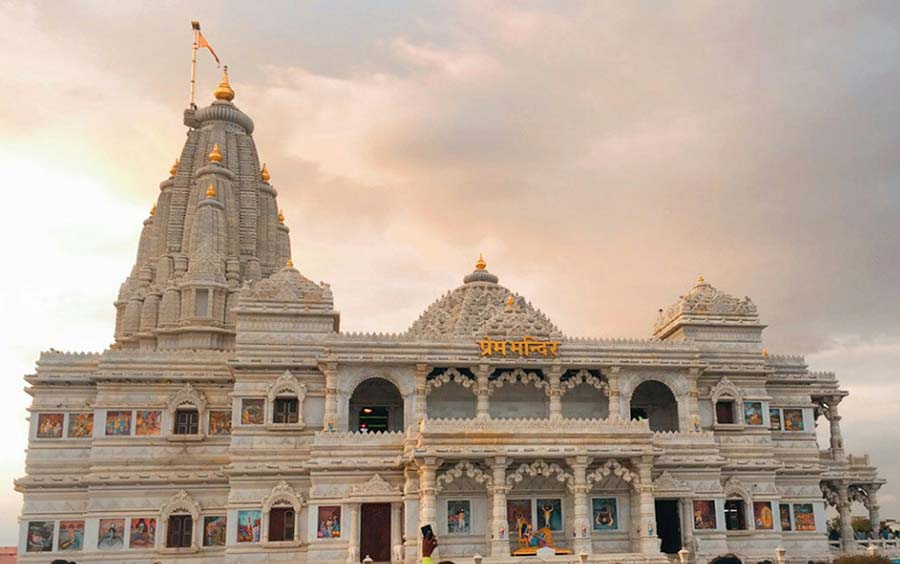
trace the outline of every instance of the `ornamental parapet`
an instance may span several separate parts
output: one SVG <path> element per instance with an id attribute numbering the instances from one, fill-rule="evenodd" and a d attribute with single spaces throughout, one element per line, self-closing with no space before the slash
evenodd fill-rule
<path id="1" fill-rule="evenodd" d="M 702 430 L 678 431 L 658 431 L 653 433 L 653 444 L 661 447 L 678 446 L 687 446 L 691 447 L 702 446 L 716 446 L 715 434 L 712 431 Z"/>
<path id="2" fill-rule="evenodd" d="M 313 443 L 313 447 L 335 447 L 358 446 L 403 446 L 407 435 L 402 431 L 382 432 L 334 431 L 324 430 L 315 433 Z"/>
<path id="3" fill-rule="evenodd" d="M 651 435 L 648 420 L 634 420 L 617 417 L 611 417 L 606 419 L 527 418 L 501 419 L 496 418 L 484 419 L 475 418 L 467 419 L 423 419 L 418 429 L 422 435 L 458 435 L 485 434 L 489 435 L 504 434 L 527 435 L 531 436 L 544 435 L 554 436 L 569 435 L 645 435 L 648 439 Z"/>

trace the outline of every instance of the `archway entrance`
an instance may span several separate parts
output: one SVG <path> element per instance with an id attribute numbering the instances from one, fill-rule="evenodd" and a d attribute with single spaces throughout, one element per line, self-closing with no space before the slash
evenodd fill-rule
<path id="1" fill-rule="evenodd" d="M 677 554 L 682 547 L 682 536 L 679 503 L 677 499 L 670 500 L 664 499 L 659 499 L 655 501 L 656 518 L 656 527 L 658 536 L 661 540 L 661 552 L 668 554 Z"/>
<path id="2" fill-rule="evenodd" d="M 403 399 L 397 387 L 392 383 L 382 378 L 372 378 L 361 383 L 352 394 L 349 405 L 349 426 L 351 431 L 383 432 L 390 431 L 402 431 L 404 427 L 403 418 Z"/>
<path id="3" fill-rule="evenodd" d="M 670 389 L 664 384 L 658 381 L 648 380 L 637 386 L 632 394 L 630 407 L 632 419 L 649 419 L 650 429 L 654 431 L 678 431 L 678 407 L 676 398 Z"/>
<path id="4" fill-rule="evenodd" d="M 738 557 L 733 554 L 729 554 L 720 556 L 712 560 L 709 564 L 742 564 L 742 561 Z"/>

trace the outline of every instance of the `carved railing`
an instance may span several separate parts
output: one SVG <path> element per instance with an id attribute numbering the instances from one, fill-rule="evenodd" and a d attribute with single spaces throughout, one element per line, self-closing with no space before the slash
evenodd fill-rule
<path id="1" fill-rule="evenodd" d="M 376 446 L 380 445 L 387 446 L 402 446 L 406 437 L 404 431 L 382 432 L 364 432 L 342 431 L 332 431 L 324 430 L 315 433 L 313 445 L 316 447 L 325 446 L 346 446 L 359 445 Z"/>
<path id="2" fill-rule="evenodd" d="M 632 420 L 614 417 L 604 419 L 525 418 L 511 419 L 481 419 L 477 418 L 467 419 L 424 419 L 420 425 L 420 432 L 447 433 L 477 432 L 494 433 L 519 433 L 524 429 L 533 429 L 547 432 L 570 434 L 609 433 L 649 433 L 649 422 L 645 420 Z"/>

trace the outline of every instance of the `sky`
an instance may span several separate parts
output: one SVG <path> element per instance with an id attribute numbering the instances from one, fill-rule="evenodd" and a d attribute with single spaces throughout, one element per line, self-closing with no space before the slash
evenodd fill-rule
<path id="1" fill-rule="evenodd" d="M 102 351 L 112 340 L 116 292 L 133 264 L 140 227 L 185 139 L 181 116 L 189 94 L 191 19 L 197 19 L 230 72 L 236 104 L 256 121 L 255 142 L 266 161 L 291 231 L 294 263 L 306 276 L 332 284 L 344 331 L 404 331 L 433 300 L 459 284 L 481 252 L 502 284 L 526 296 L 570 336 L 650 337 L 657 311 L 688 290 L 699 273 L 721 290 L 754 299 L 766 328 L 765 345 L 773 353 L 803 354 L 814 370 L 834 370 L 850 395 L 840 406 L 847 451 L 870 454 L 889 484 L 879 493 L 882 518 L 900 518 L 900 258 L 900 103 L 900 5 L 895 2 L 429 2 L 85 2 L 65 4 L 0 0 L 0 237 L 5 240 L 0 287 L 0 428 L 0 544 L 13 544 L 21 501 L 11 482 L 23 473 L 27 430 L 25 381 L 42 349 Z M 220 77 L 209 54 L 199 53 L 198 102 L 205 105 Z"/>

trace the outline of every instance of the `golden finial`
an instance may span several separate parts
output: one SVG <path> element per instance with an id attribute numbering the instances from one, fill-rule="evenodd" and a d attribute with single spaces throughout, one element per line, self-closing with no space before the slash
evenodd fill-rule
<path id="1" fill-rule="evenodd" d="M 206 192 L 207 198 L 212 198 L 216 197 L 217 193 L 215 188 L 213 184 L 210 184 Z"/>
<path id="2" fill-rule="evenodd" d="M 280 210 L 278 214 L 278 220 L 280 224 L 284 224 L 285 220 L 285 217 L 283 213 L 283 210 Z"/>
<path id="3" fill-rule="evenodd" d="M 213 149 L 208 155 L 209 161 L 214 162 L 221 162 L 223 157 L 220 151 L 217 143 L 215 143 Z"/>
<path id="4" fill-rule="evenodd" d="M 292 260 L 293 259 L 288 259 L 286 266 L 290 268 L 293 268 L 294 264 Z"/>
<path id="5" fill-rule="evenodd" d="M 270 179 L 270 173 L 268 172 L 266 163 L 263 163 L 263 164 L 260 175 L 261 175 L 261 179 L 265 182 L 268 182 Z"/>
<path id="6" fill-rule="evenodd" d="M 699 275 L 697 279 L 697 284 L 701 284 L 705 283 L 704 277 L 701 275 Z"/>
<path id="7" fill-rule="evenodd" d="M 150 211 L 150 215 L 151 217 L 155 216 L 156 210 L 156 205 L 154 204 L 151 209 Z"/>
<path id="8" fill-rule="evenodd" d="M 511 307 L 511 306 L 515 305 L 515 299 L 513 295 L 511 294 L 510 294 L 507 299 L 506 304 Z"/>
<path id="9" fill-rule="evenodd" d="M 218 100 L 232 101 L 235 95 L 234 91 L 231 87 L 228 78 L 228 72 L 226 67 L 223 71 L 223 75 L 222 80 L 218 86 L 214 91 L 214 97 Z"/>
<path id="10" fill-rule="evenodd" d="M 767 349 L 763 349 L 762 352 L 762 356 L 766 359 L 770 358 L 769 357 L 769 353 Z"/>
<path id="11" fill-rule="evenodd" d="M 179 164 L 179 159 L 176 158 L 175 162 L 174 163 L 170 169 L 170 176 L 174 177 L 176 175 Z"/>
<path id="12" fill-rule="evenodd" d="M 477 270 L 485 270 L 487 265 L 483 258 L 482 254 L 479 254 L 479 258 L 475 265 Z"/>

